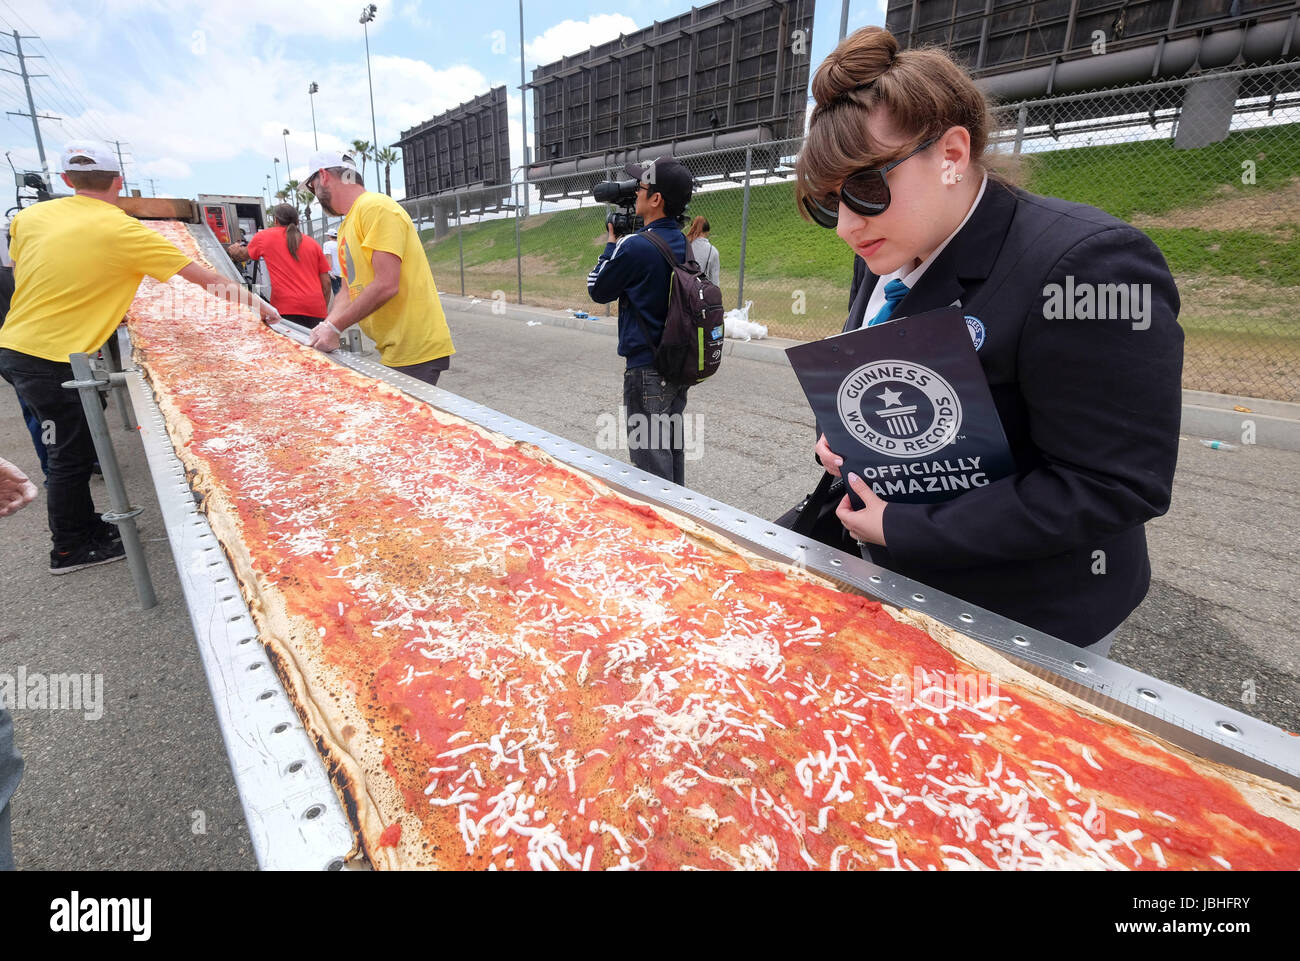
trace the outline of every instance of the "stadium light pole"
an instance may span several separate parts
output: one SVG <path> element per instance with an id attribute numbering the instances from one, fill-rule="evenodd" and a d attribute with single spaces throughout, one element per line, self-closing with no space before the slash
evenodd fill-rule
<path id="1" fill-rule="evenodd" d="M 278 157 L 275 156 L 273 169 L 275 173 L 276 192 L 278 193 L 280 189 L 280 184 L 278 176 L 278 165 L 280 162 Z"/>
<path id="2" fill-rule="evenodd" d="M 372 118 L 372 149 L 378 151 L 379 147 L 375 117 L 373 90 L 373 81 L 371 71 L 370 56 L 368 44 L 368 24 L 374 20 L 377 9 L 376 5 L 372 3 L 363 8 L 359 21 L 363 26 L 365 37 L 366 60 Z"/>
<path id="3" fill-rule="evenodd" d="M 314 81 L 310 82 L 308 91 L 311 108 L 311 112 L 313 131 L 314 150 L 319 150 L 315 118 L 314 115 L 314 96 L 318 91 L 318 84 Z"/>
<path id="4" fill-rule="evenodd" d="M 839 39 L 842 40 L 846 37 L 847 30 L 849 7 L 849 0 L 842 0 L 841 16 L 840 21 Z"/>
<path id="5" fill-rule="evenodd" d="M 521 128 L 522 132 L 523 162 L 526 169 L 529 162 L 529 147 L 527 141 L 527 133 L 526 118 L 527 114 L 526 99 L 526 88 L 524 54 L 525 50 L 524 23 L 523 0 L 519 0 L 519 6 L 521 65 L 520 73 L 521 79 L 520 89 L 521 95 Z"/>

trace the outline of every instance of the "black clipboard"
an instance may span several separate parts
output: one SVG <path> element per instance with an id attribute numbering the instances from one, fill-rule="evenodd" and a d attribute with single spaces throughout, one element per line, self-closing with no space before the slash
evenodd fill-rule
<path id="1" fill-rule="evenodd" d="M 945 501 L 1014 473 L 1015 464 L 962 310 L 951 306 L 789 348 L 786 353 L 831 449 L 844 459 L 842 474 L 857 473 L 886 501 L 929 503 Z M 863 507 L 850 487 L 850 497 L 855 509 Z"/>

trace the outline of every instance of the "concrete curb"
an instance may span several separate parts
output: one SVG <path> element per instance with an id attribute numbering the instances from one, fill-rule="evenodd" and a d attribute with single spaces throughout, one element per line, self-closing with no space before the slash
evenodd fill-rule
<path id="1" fill-rule="evenodd" d="M 1184 390 L 1180 432 L 1192 437 L 1223 441 L 1240 446 L 1252 423 L 1254 432 L 1254 445 L 1300 452 L 1300 404 L 1191 390 Z M 506 303 L 439 292 L 446 306 L 464 312 L 494 314 L 522 321 L 610 335 L 617 335 L 616 318 L 600 316 L 575 317 L 570 311 Z M 725 340 L 724 355 L 761 362 L 787 365 L 785 349 L 803 342 L 782 337 L 751 341 Z M 599 305 L 591 305 L 592 309 L 604 309 Z M 575 309 L 585 310 L 586 304 Z"/>

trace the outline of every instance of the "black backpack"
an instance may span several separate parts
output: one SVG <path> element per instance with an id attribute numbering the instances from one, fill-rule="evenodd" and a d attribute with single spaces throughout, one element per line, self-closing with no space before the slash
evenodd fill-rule
<path id="1" fill-rule="evenodd" d="M 668 263 L 671 271 L 668 304 L 663 334 L 655 350 L 655 366 L 662 377 L 672 383 L 687 386 L 699 384 L 717 371 L 721 362 L 724 333 L 724 313 L 720 288 L 706 277 L 691 255 L 689 244 L 685 261 L 679 264 L 666 241 L 649 229 L 641 233 L 655 245 Z M 630 302 L 646 341 L 652 340 L 641 315 Z"/>

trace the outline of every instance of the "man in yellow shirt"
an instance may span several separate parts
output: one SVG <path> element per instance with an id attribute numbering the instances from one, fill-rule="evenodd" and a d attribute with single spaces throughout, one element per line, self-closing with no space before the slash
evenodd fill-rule
<path id="1" fill-rule="evenodd" d="M 348 154 L 321 150 L 312 156 L 304 186 L 312 191 L 328 214 L 345 217 L 338 234 L 338 256 L 348 297 L 336 296 L 326 320 L 312 331 L 311 346 L 327 352 L 339 348 L 339 333 L 356 323 L 377 343 L 382 364 L 434 385 L 455 351 L 427 258 L 414 223 L 400 205 L 384 194 L 368 192 L 358 181 L 357 169 Z"/>
<path id="2" fill-rule="evenodd" d="M 47 506 L 52 542 L 50 572 L 59 575 L 120 559 L 124 555 L 116 527 L 103 522 L 96 513 L 88 484 L 96 453 L 77 392 L 61 386 L 73 378 L 68 355 L 97 351 L 117 329 L 146 274 L 164 282 L 177 274 L 234 304 L 248 296 L 242 288 L 189 258 L 168 241 L 113 205 L 122 185 L 119 161 L 107 145 L 78 141 L 64 149 L 62 178 L 76 195 L 39 203 L 16 214 L 10 227 L 15 286 L 10 312 L 0 333 L 0 373 L 44 426 L 48 459 Z M 253 297 L 253 305 L 267 324 L 280 320 L 273 307 Z"/>

